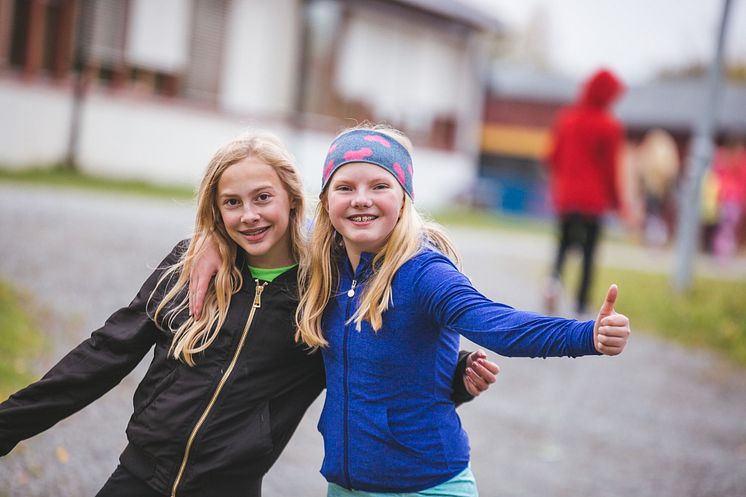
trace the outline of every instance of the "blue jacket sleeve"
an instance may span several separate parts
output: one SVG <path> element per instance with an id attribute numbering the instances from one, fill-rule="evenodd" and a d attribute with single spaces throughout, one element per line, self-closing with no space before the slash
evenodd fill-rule
<path id="1" fill-rule="evenodd" d="M 517 310 L 507 305 L 492 301 L 476 290 L 468 279 L 446 257 L 437 255 L 426 259 L 415 275 L 414 287 L 420 303 L 435 324 L 442 328 L 454 331 L 474 342 L 504 356 L 515 357 L 542 357 L 598 355 L 593 343 L 593 331 L 594 321 L 581 322 L 574 320 L 548 316 Z"/>

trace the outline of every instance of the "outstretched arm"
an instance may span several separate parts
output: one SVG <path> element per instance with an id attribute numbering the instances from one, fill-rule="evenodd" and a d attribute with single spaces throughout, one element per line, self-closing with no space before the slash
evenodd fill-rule
<path id="1" fill-rule="evenodd" d="M 106 393 L 123 379 L 142 359 L 158 339 L 169 340 L 166 335 L 160 332 L 148 315 L 148 301 L 164 268 L 176 262 L 183 247 L 180 243 L 143 285 L 135 299 L 127 306 L 114 313 L 104 325 L 60 360 L 43 378 L 12 395 L 0 405 L 0 456 L 7 454 L 21 441 L 44 431 L 66 417 L 80 410 Z"/>
<path id="2" fill-rule="evenodd" d="M 530 312 L 516 310 L 509 306 L 492 301 L 477 291 L 468 279 L 446 258 L 438 255 L 431 258 L 419 268 L 415 283 L 415 291 L 433 321 L 442 328 L 458 333 L 472 341 L 502 355 L 514 357 L 546 357 L 595 355 L 614 351 L 596 347 L 598 333 L 593 330 L 598 327 L 594 321 L 579 322 L 575 320 L 546 316 Z M 602 309 L 601 318 L 605 326 L 629 328 L 628 320 L 613 313 L 613 304 L 608 304 Z M 621 330 L 609 330 L 617 336 Z"/>

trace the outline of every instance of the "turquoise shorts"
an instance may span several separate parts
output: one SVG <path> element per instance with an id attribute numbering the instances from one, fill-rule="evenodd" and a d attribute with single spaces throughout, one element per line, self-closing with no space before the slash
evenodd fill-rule
<path id="1" fill-rule="evenodd" d="M 451 479 L 439 485 L 419 492 L 411 493 L 383 493 L 348 490 L 340 486 L 333 483 L 329 483 L 327 497 L 478 497 L 478 492 L 476 482 L 469 466 L 463 471 Z"/>

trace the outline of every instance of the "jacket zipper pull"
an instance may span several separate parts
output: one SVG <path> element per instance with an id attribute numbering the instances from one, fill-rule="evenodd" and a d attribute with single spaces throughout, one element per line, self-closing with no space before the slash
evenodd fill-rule
<path id="1" fill-rule="evenodd" d="M 256 288 L 254 301 L 252 307 L 255 308 L 260 308 L 261 306 L 261 295 L 266 285 L 266 283 L 265 283 L 261 285 L 259 283 L 259 279 L 255 280 L 257 285 Z"/>
<path id="2" fill-rule="evenodd" d="M 347 296 L 351 298 L 355 295 L 356 280 L 353 280 L 350 288 L 347 293 Z"/>

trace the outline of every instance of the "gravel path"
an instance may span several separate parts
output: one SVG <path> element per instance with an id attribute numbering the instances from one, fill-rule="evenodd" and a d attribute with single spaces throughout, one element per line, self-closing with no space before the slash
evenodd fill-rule
<path id="1" fill-rule="evenodd" d="M 472 442 L 472 466 L 483 497 L 538 496 L 583 496 L 690 497 L 746 496 L 746 370 L 730 367 L 712 354 L 685 349 L 636 332 L 625 354 L 616 359 L 596 358 L 538 360 L 495 358 L 503 369 L 497 384 L 489 393 L 459 410 Z M 40 375 L 116 310 L 129 302 L 148 273 L 179 239 L 189 234 L 193 216 L 191 203 L 127 198 L 101 194 L 0 184 L 0 276 L 32 295 L 41 310 L 49 315 L 50 350 L 37 367 Z M 21 444 L 0 462 L 0 497 L 93 497 L 116 465 L 118 454 L 125 445 L 124 430 L 132 408 L 132 393 L 144 371 L 145 361 L 133 374 L 100 400 L 46 432 Z M 451 231 L 465 258 L 465 271 L 488 296 L 522 308 L 538 309 L 537 286 L 546 267 L 549 241 L 541 237 L 486 234 L 456 230 Z M 265 480 L 265 497 L 324 496 L 325 484 L 318 472 L 322 455 L 321 440 L 315 428 L 321 403 L 316 401 L 287 450 Z M 642 265 L 639 253 L 614 247 L 609 250 L 615 260 Z"/>

